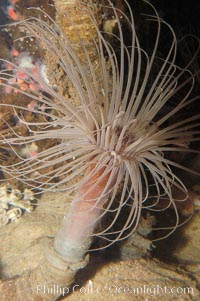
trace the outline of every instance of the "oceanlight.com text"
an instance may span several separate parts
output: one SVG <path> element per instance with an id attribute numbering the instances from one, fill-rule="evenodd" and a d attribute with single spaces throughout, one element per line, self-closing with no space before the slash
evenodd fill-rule
<path id="1" fill-rule="evenodd" d="M 77 284 L 72 285 L 74 286 L 68 287 L 63 287 L 57 284 L 51 285 L 37 285 L 36 289 L 38 294 L 40 293 L 49 295 L 58 294 L 62 295 L 62 296 L 78 292 L 82 294 L 96 295 L 99 294 L 108 293 L 112 295 L 123 295 L 125 294 L 150 296 L 152 297 L 156 296 L 169 295 L 178 295 L 176 296 L 184 295 L 188 295 L 195 296 L 195 292 L 193 287 L 174 287 L 155 285 L 150 286 L 146 285 L 136 287 L 126 286 L 125 285 L 121 286 L 118 284 L 106 284 L 105 286 L 101 287 L 89 280 L 88 284 L 84 286 Z"/>

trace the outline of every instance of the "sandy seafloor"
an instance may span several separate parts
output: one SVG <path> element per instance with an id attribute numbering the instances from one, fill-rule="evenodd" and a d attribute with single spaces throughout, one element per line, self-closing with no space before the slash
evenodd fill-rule
<path id="1" fill-rule="evenodd" d="M 79 272 L 73 285 L 65 288 L 66 295 L 63 300 L 99 301 L 100 300 L 174 300 L 199 300 L 200 276 L 200 230 L 199 226 L 200 218 L 200 212 L 196 212 L 192 220 L 179 231 L 178 236 L 168 238 L 166 243 L 169 247 L 170 251 L 157 244 L 157 252 L 159 255 L 159 247 L 161 258 L 164 252 L 165 260 L 146 255 L 144 258 L 139 258 L 135 248 L 126 255 L 126 248 L 123 249 L 125 259 L 123 261 L 117 254 L 116 248 L 108 249 L 103 252 L 90 253 L 90 263 L 86 268 Z M 45 238 L 53 236 L 59 224 L 58 214 L 61 201 L 55 202 L 61 195 L 52 193 L 44 195 L 40 201 L 43 205 L 39 207 L 30 214 L 26 213 L 18 222 L 14 222 L 0 228 L 1 249 L 0 247 L 1 269 L 2 276 L 11 278 L 35 267 L 41 262 L 43 254 Z M 49 202 L 53 200 L 55 206 L 58 205 L 56 212 L 49 207 Z M 44 286 L 38 286 L 38 290 L 45 290 Z M 52 290 L 57 290 L 61 288 L 52 287 Z"/>

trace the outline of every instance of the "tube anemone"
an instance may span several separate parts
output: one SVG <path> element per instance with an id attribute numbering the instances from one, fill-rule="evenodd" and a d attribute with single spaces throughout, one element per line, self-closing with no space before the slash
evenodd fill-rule
<path id="1" fill-rule="evenodd" d="M 152 48 L 148 53 L 141 47 L 136 30 L 132 11 L 128 3 L 124 1 L 128 14 L 117 10 L 108 0 L 108 6 L 114 21 L 115 33 L 109 33 L 111 40 L 116 42 L 120 50 L 117 55 L 112 43 L 106 40 L 104 33 L 100 31 L 91 9 L 83 5 L 96 31 L 97 39 L 94 43 L 95 61 L 88 53 L 86 44 L 79 35 L 79 41 L 85 61 L 80 60 L 76 48 L 53 20 L 47 16 L 45 21 L 32 17 L 18 23 L 27 38 L 34 38 L 54 59 L 68 81 L 73 87 L 76 100 L 67 99 L 45 80 L 18 66 L 13 64 L 12 72 L 5 70 L 0 71 L 1 86 L 8 87 L 36 102 L 38 107 L 34 109 L 35 120 L 27 120 L 28 113 L 32 112 L 29 107 L 18 104 L 11 105 L 22 127 L 27 130 L 23 136 L 18 129 L 11 129 L 11 137 L 2 137 L 2 143 L 9 145 L 18 157 L 14 164 L 1 167 L 6 175 L 34 188 L 54 191 L 58 189 L 66 192 L 71 199 L 71 205 L 55 238 L 54 246 L 57 253 L 68 262 L 79 262 L 90 247 L 93 235 L 103 238 L 110 245 L 129 236 L 137 228 L 142 208 L 154 209 L 162 195 L 169 199 L 169 206 L 173 206 L 177 219 L 174 226 L 178 225 L 178 214 L 172 192 L 172 186 L 188 194 L 183 182 L 173 173 L 173 167 L 187 169 L 166 157 L 167 152 L 189 152 L 188 144 L 199 139 L 199 115 L 178 120 L 177 115 L 198 98 L 189 98 L 194 84 L 194 77 L 186 67 L 182 69 L 175 65 L 177 42 L 172 28 L 159 17 L 155 9 L 149 4 L 154 14 L 149 17 L 149 24 L 157 27 Z M 21 69 L 40 89 L 36 91 L 20 90 L 20 84 L 16 81 L 11 85 L 9 79 Z M 39 150 L 33 157 L 23 158 L 16 149 L 26 145 L 27 149 L 33 143 L 43 145 L 47 141 L 56 141 L 51 147 Z M 160 58 L 161 36 L 168 30 L 171 41 L 164 58 Z M 113 231 L 113 227 L 124 207 L 130 212 L 119 230 Z M 112 213 L 112 220 L 106 228 L 97 230 L 97 224 L 108 212 Z M 127 45 L 121 20 L 128 27 L 130 43 Z M 154 187 L 154 202 L 149 202 L 151 195 L 150 187 Z M 171 106 L 171 101 L 179 99 L 177 106 Z M 47 109 L 41 111 L 42 106 Z"/>
<path id="2" fill-rule="evenodd" d="M 22 136 L 13 129 L 12 138 L 4 137 L 2 142 L 12 147 L 24 145 L 28 146 L 34 142 L 39 145 L 48 140 L 54 140 L 58 141 L 55 145 L 39 152 L 30 158 L 23 158 L 18 155 L 19 159 L 16 163 L 10 166 L 3 166 L 3 171 L 12 177 L 26 184 L 31 180 L 33 187 L 44 189 L 54 190 L 66 184 L 64 188 L 70 196 L 75 193 L 71 209 L 75 207 L 73 215 L 77 215 L 80 221 L 81 205 L 78 210 L 79 197 L 83 199 L 80 203 L 86 203 L 86 212 L 98 211 L 90 221 L 91 227 L 111 209 L 114 202 L 118 199 L 118 204 L 110 227 L 98 234 L 109 241 L 109 230 L 118 217 L 122 207 L 127 206 L 131 209 L 126 222 L 118 233 L 116 240 L 120 239 L 125 231 L 132 227 L 131 232 L 136 229 L 139 219 L 141 210 L 149 196 L 149 186 L 154 185 L 156 189 L 158 198 L 164 192 L 176 210 L 171 189 L 172 185 L 184 191 L 186 190 L 184 185 L 174 174 L 170 166 L 180 166 L 164 157 L 166 152 L 173 151 L 188 151 L 187 147 L 189 142 L 197 139 L 195 129 L 199 124 L 197 120 L 200 116 L 195 116 L 166 125 L 166 122 L 196 99 L 188 99 L 194 83 L 194 78 L 187 69 L 180 69 L 174 63 L 176 56 L 177 43 L 175 35 L 171 27 L 159 18 L 155 10 L 150 22 L 158 24 L 152 53 L 148 54 L 141 48 L 135 29 L 134 21 L 131 9 L 126 2 L 129 18 L 122 12 L 120 13 L 129 29 L 131 37 L 131 45 L 126 45 L 123 30 L 117 9 L 111 7 L 119 36 L 111 35 L 120 45 L 120 60 L 111 45 L 105 40 L 103 33 L 99 31 L 90 9 L 85 7 L 97 31 L 98 45 L 94 41 L 99 68 L 97 76 L 94 64 L 87 52 L 87 46 L 79 37 L 85 58 L 85 64 L 81 63 L 77 54 L 69 40 L 54 21 L 48 18 L 49 23 L 35 18 L 30 18 L 18 24 L 28 38 L 34 38 L 54 57 L 55 61 L 63 71 L 68 81 L 72 83 L 79 103 L 72 102 L 62 96 L 44 80 L 36 75 L 32 74 L 25 68 L 13 65 L 12 74 L 7 70 L 2 70 L 0 76 L 2 86 L 10 86 L 9 79 L 20 70 L 40 86 L 39 92 L 22 91 L 17 83 L 12 84 L 12 88 L 20 93 L 37 102 L 37 108 L 45 106 L 46 110 L 35 109 L 33 114 L 41 116 L 31 122 L 26 121 L 26 113 L 31 110 L 18 104 L 12 106 L 17 113 L 21 124 L 27 128 L 28 136 Z M 165 58 L 159 60 L 156 56 L 160 46 L 160 37 L 164 26 L 171 34 L 171 43 Z M 183 95 L 178 104 L 164 115 L 160 114 L 163 107 L 179 94 Z M 152 74 L 154 65 L 159 62 L 159 69 L 156 75 Z M 43 173 L 43 170 L 53 166 L 49 171 Z M 53 180 L 60 177 L 61 181 Z M 108 61 L 110 66 L 108 71 Z"/>

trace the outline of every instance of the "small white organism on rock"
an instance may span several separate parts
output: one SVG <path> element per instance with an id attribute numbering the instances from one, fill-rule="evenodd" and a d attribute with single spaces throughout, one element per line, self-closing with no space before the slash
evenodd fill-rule
<path id="1" fill-rule="evenodd" d="M 26 188 L 25 188 L 23 192 L 22 192 L 18 189 L 12 187 L 8 185 L 3 185 L 1 186 L 0 187 L 0 226 L 6 225 L 7 224 L 11 221 L 12 222 L 17 220 L 22 216 L 23 212 L 23 211 L 32 212 L 33 210 L 33 205 L 32 201 L 34 200 L 34 196 L 32 191 Z"/>

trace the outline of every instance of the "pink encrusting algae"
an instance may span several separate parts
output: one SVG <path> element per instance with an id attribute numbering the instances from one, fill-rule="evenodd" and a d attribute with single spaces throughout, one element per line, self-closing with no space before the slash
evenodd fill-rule
<path id="1" fill-rule="evenodd" d="M 31 185 L 33 190 L 39 189 L 45 191 L 63 190 L 71 199 L 70 207 L 55 238 L 53 247 L 56 254 L 68 263 L 80 262 L 85 257 L 94 236 L 103 238 L 108 246 L 131 235 L 137 228 L 143 208 L 155 211 L 161 197 L 169 200 L 167 207 L 173 207 L 176 215 L 174 227 L 169 229 L 171 233 L 180 221 L 172 191 L 174 187 L 187 195 L 186 187 L 173 171 L 173 167 L 190 170 L 167 158 L 166 154 L 172 152 L 193 152 L 188 147 L 189 143 L 199 140 L 199 115 L 178 120 L 178 114 L 199 98 L 190 98 L 195 78 L 187 68 L 180 68 L 175 65 L 177 43 L 175 35 L 170 26 L 160 19 L 153 7 L 149 4 L 154 14 L 147 18 L 149 23 L 157 26 L 152 51 L 148 54 L 142 49 L 136 32 L 132 10 L 124 0 L 129 17 L 122 12 L 118 13 L 117 9 L 108 1 L 115 23 L 115 33 L 109 33 L 120 49 L 118 55 L 99 29 L 91 9 L 83 4 L 83 9 L 88 11 L 88 15 L 97 31 L 98 42 L 94 41 L 94 50 L 96 59 L 95 66 L 87 51 L 87 45 L 78 37 L 85 58 L 84 62 L 80 61 L 73 44 L 52 19 L 47 16 L 45 21 L 32 17 L 18 23 L 29 39 L 35 38 L 52 57 L 74 89 L 79 104 L 71 102 L 62 95 L 42 77 L 25 66 L 22 67 L 18 56 L 18 63 L 14 64 L 12 70 L 1 70 L 0 75 L 1 85 L 6 89 L 11 89 L 29 98 L 29 104 L 25 107 L 18 103 L 11 105 L 15 111 L 20 112 L 19 116 L 28 133 L 21 135 L 13 130 L 12 137 L 2 137 L 2 143 L 10 145 L 14 152 L 14 146 L 40 144 L 54 140 L 59 141 L 55 145 L 37 152 L 32 156 L 26 157 L 18 156 L 18 160 L 15 164 L 2 166 L 2 171 L 10 177 L 18 180 L 26 185 Z M 157 57 L 161 46 L 161 35 L 166 33 L 166 29 L 172 39 L 164 58 Z M 26 119 L 26 114 L 33 111 L 44 119 L 29 122 Z M 106 227 L 102 229 L 97 224 L 111 212 L 112 219 Z M 128 28 L 131 45 L 126 44 L 121 18 Z M 178 97 L 178 104 L 162 114 L 163 107 Z M 116 231 L 114 226 L 125 208 L 127 217 L 123 220 Z M 31 89 L 30 85 L 24 90 L 17 78 L 23 80 L 24 84 L 33 84 L 37 89 Z M 30 59 L 30 66 L 39 66 Z M 54 257 L 52 263 L 55 267 L 57 262 Z M 98 61 L 99 68 L 95 69 Z M 44 110 L 38 109 L 44 106 Z"/>
<path id="2" fill-rule="evenodd" d="M 15 7 L 15 4 L 21 0 L 9 0 L 8 3 L 9 1 L 9 5 L 7 7 L 6 12 L 8 16 L 11 21 L 20 21 L 18 20 L 22 17 L 21 16 L 17 11 Z"/>
<path id="3" fill-rule="evenodd" d="M 11 58 L 10 62 L 7 62 L 3 64 L 8 70 L 12 70 L 12 75 L 9 80 L 10 86 L 6 86 L 5 88 L 5 92 L 8 93 L 15 92 L 13 93 L 18 93 L 18 89 L 12 89 L 12 84 L 16 83 L 19 84 L 20 90 L 25 91 L 29 90 L 36 91 L 41 91 L 42 87 L 40 83 L 40 81 L 44 79 L 45 77 L 45 81 L 47 78 L 45 74 L 45 65 L 38 59 L 35 60 L 30 54 L 26 52 L 22 52 L 20 53 L 17 49 L 13 48 L 10 52 Z M 37 81 L 33 79 L 32 75 L 34 75 L 37 80 Z M 18 66 L 17 71 L 15 67 L 15 66 L 17 65 Z"/>

